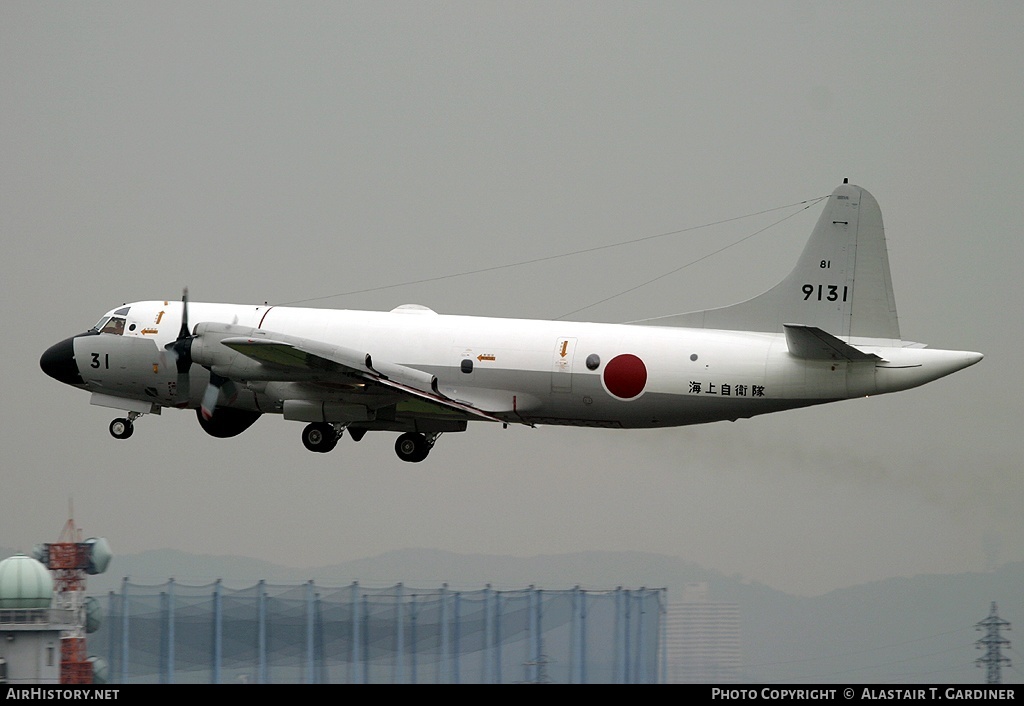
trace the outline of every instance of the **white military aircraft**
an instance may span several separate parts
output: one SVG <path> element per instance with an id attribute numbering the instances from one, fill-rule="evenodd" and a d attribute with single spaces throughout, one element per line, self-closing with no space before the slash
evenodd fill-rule
<path id="1" fill-rule="evenodd" d="M 406 305 L 384 312 L 205 303 L 146 301 L 127 304 L 107 312 L 91 330 L 52 345 L 41 357 L 42 370 L 59 381 L 91 392 L 91 404 L 127 411 L 127 416 L 110 422 L 110 433 L 119 440 L 130 437 L 137 417 L 171 407 L 195 409 L 202 429 L 216 437 L 234 437 L 266 413 L 282 414 L 285 419 L 307 422 L 301 440 L 311 452 L 331 451 L 345 431 L 357 442 L 368 431 L 400 431 L 395 447 L 402 461 L 423 461 L 441 433 L 464 431 L 469 421 L 621 428 L 668 427 L 742 418 L 845 399 L 905 390 L 938 379 L 982 360 L 981 353 L 930 349 L 901 339 L 880 208 L 869 192 L 846 181 L 832 193 L 794 270 L 778 286 L 748 301 L 722 308 L 620 324 L 527 320 L 441 315 L 422 306 Z"/>

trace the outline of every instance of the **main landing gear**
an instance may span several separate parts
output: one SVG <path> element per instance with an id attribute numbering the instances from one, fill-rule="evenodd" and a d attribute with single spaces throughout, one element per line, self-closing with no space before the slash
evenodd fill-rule
<path id="1" fill-rule="evenodd" d="M 440 434 L 441 433 L 434 433 L 426 435 L 412 432 L 407 432 L 398 437 L 396 441 L 395 448 L 396 453 L 401 460 L 408 462 L 420 462 L 426 458 Z"/>
<path id="2" fill-rule="evenodd" d="M 308 424 L 302 431 L 302 441 L 305 447 L 312 452 L 325 453 L 334 449 L 344 430 L 344 426 L 321 422 Z"/>
<path id="3" fill-rule="evenodd" d="M 344 424 L 336 424 L 321 422 L 315 422 L 307 425 L 302 432 L 302 443 L 310 451 L 320 453 L 326 453 L 334 449 L 346 428 Z M 408 432 L 399 436 L 395 444 L 395 451 L 399 458 L 406 462 L 419 462 L 425 459 L 434 445 L 441 433 L 431 433 L 427 434 L 412 432 Z M 354 441 L 359 441 L 366 432 L 366 428 L 354 427 L 348 431 Z"/>
<path id="4" fill-rule="evenodd" d="M 142 415 L 137 412 L 128 412 L 128 418 L 119 418 L 112 420 L 109 426 L 110 434 L 116 439 L 126 439 L 132 436 L 134 429 L 133 421 Z"/>

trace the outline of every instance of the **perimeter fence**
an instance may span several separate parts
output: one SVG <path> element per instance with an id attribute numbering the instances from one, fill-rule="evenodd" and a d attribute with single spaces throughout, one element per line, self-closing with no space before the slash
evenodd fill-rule
<path id="1" fill-rule="evenodd" d="M 384 588 L 367 588 L 356 583 L 340 588 L 317 587 L 313 582 L 289 586 L 260 583 L 245 589 L 229 589 L 218 582 L 201 586 L 180 585 L 172 580 L 160 585 L 138 585 L 123 581 L 121 591 L 107 594 L 101 627 L 88 638 L 88 651 L 106 662 L 108 683 L 657 683 L 664 670 L 665 589 L 565 590 L 492 590 L 413 589 L 400 584 Z"/>

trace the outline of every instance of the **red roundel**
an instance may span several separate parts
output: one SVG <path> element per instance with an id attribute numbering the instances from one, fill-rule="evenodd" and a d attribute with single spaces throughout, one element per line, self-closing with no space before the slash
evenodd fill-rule
<path id="1" fill-rule="evenodd" d="M 647 370 L 645 365 L 639 357 L 631 354 L 623 354 L 615 357 L 607 363 L 603 372 L 603 379 L 606 387 L 610 393 L 619 398 L 630 399 L 639 395 L 643 390 L 647 381 Z"/>

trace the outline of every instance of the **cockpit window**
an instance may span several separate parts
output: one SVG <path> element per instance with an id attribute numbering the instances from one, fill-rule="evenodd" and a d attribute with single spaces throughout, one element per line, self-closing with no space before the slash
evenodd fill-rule
<path id="1" fill-rule="evenodd" d="M 123 335 L 125 326 L 125 318 L 130 310 L 131 306 L 124 306 L 106 314 L 95 324 L 91 330 L 101 333 L 109 333 L 117 335 Z"/>
<path id="2" fill-rule="evenodd" d="M 105 321 L 99 329 L 100 333 L 109 333 L 117 335 L 122 335 L 124 331 L 125 321 L 124 317 L 114 316 Z"/>

